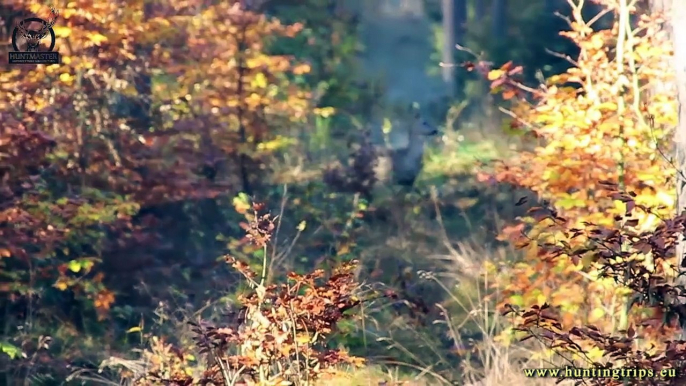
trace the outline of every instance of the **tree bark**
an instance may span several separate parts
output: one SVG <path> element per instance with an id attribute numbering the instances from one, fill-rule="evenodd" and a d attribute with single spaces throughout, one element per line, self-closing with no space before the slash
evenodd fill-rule
<path id="1" fill-rule="evenodd" d="M 134 130 L 140 133 L 145 133 L 149 131 L 152 121 L 151 117 L 152 95 L 152 79 L 145 59 L 151 56 L 153 48 L 150 44 L 137 44 L 135 46 L 135 51 L 137 56 L 141 61 L 134 69 L 133 83 L 137 92 L 137 99 L 132 107 L 132 121 Z M 145 1 L 143 8 L 145 21 L 152 18 L 153 8 L 154 4 L 150 1 Z"/>
<path id="2" fill-rule="evenodd" d="M 474 4 L 475 14 L 475 18 L 476 20 L 481 22 L 485 19 L 486 13 L 486 1 L 482 0 L 472 0 L 476 3 Z"/>
<path id="3" fill-rule="evenodd" d="M 507 34 L 507 0 L 494 0 L 493 4 L 492 13 L 492 39 L 505 39 Z"/>
<path id="4" fill-rule="evenodd" d="M 667 21 L 662 25 L 662 30 L 666 32 L 669 38 L 674 44 L 675 50 L 680 49 L 677 45 L 674 35 L 674 28 L 683 29 L 680 25 L 685 21 L 677 18 L 678 7 L 683 7 L 684 1 L 660 0 L 650 0 L 650 13 L 655 14 L 660 13 L 665 15 Z M 671 91 L 675 91 L 676 84 L 670 82 L 666 82 L 661 84 L 656 84 L 652 88 L 656 94 L 661 93 L 667 94 Z M 672 66 L 676 66 L 678 63 L 672 63 Z M 674 75 L 678 76 L 678 72 Z M 676 70 L 679 70 L 675 67 Z"/>
<path id="5" fill-rule="evenodd" d="M 464 45 L 466 44 L 466 29 L 468 16 L 467 12 L 467 0 L 452 0 L 453 4 L 455 36 L 452 52 L 453 57 L 453 61 L 457 61 L 459 63 L 464 61 L 460 57 L 460 52 L 455 49 L 455 44 Z M 460 73 L 456 72 L 454 76 L 455 79 L 453 85 L 454 90 L 453 95 L 459 98 L 463 96 L 465 87 L 465 80 L 463 76 L 460 76 Z"/>
<path id="6" fill-rule="evenodd" d="M 446 85 L 448 96 L 453 97 L 455 93 L 455 66 L 454 62 L 455 38 L 455 25 L 454 0 L 442 0 L 442 23 L 444 39 L 442 56 L 443 68 L 442 67 L 443 80 Z"/>
<path id="7" fill-rule="evenodd" d="M 467 0 L 452 0 L 454 4 L 453 7 L 454 14 L 455 32 L 455 43 L 461 45 L 465 44 L 466 31 L 467 15 Z M 453 51 L 454 53 L 454 46 Z"/>
<path id="8" fill-rule="evenodd" d="M 675 130 L 675 162 L 677 169 L 676 186 L 677 208 L 677 214 L 683 213 L 686 208 L 686 180 L 684 176 L 686 172 L 686 24 L 682 21 L 686 20 L 686 1 L 681 0 L 671 3 L 671 36 L 674 48 L 673 69 L 674 67 L 678 102 L 678 124 Z M 676 285 L 686 285 L 686 279 L 683 275 L 686 270 L 684 259 L 686 252 L 686 241 L 681 237 L 676 249 L 677 265 L 681 274 L 676 281 Z M 656 5 L 665 9 L 668 5 L 666 0 L 658 0 Z M 682 339 L 686 339 L 686 329 L 682 334 Z"/>

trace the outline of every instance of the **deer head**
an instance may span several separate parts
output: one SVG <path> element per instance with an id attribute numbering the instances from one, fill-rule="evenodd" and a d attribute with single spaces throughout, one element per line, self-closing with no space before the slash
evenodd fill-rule
<path id="1" fill-rule="evenodd" d="M 40 42 L 49 32 L 52 27 L 55 23 L 59 15 L 58 11 L 54 8 L 51 9 L 52 18 L 48 21 L 42 21 L 42 26 L 38 31 L 29 30 L 27 25 L 25 25 L 25 21 L 21 21 L 18 25 L 19 32 L 26 41 L 27 45 L 26 52 L 37 52 Z"/>
<path id="2" fill-rule="evenodd" d="M 411 107 L 411 110 L 405 110 L 400 113 L 389 134 L 389 144 L 392 149 L 400 149 L 407 148 L 411 146 L 415 148 L 422 148 L 424 143 L 431 137 L 439 134 L 438 128 L 428 123 L 418 111 Z"/>
<path id="3" fill-rule="evenodd" d="M 410 137 L 428 137 L 437 135 L 439 132 L 436 127 L 431 125 L 425 121 L 419 113 L 415 113 L 412 123 L 409 129 L 410 133 Z"/>

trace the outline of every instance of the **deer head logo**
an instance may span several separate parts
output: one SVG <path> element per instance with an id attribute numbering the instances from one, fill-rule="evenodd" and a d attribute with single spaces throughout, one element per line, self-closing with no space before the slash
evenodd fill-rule
<path id="1" fill-rule="evenodd" d="M 30 52 L 37 52 L 41 41 L 43 39 L 50 33 L 59 15 L 58 11 L 54 7 L 51 10 L 51 17 L 48 21 L 38 18 L 28 18 L 21 21 L 17 26 L 15 33 L 17 37 L 22 37 L 26 42 L 26 49 L 23 51 Z M 33 29 L 29 29 L 29 25 L 33 22 L 37 22 L 41 24 L 38 30 Z M 20 51 L 14 39 L 13 41 L 14 49 Z"/>

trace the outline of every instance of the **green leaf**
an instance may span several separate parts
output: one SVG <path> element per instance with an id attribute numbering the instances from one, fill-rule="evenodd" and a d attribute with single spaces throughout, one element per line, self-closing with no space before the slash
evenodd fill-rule
<path id="1" fill-rule="evenodd" d="M 236 211 L 241 214 L 245 214 L 251 208 L 250 199 L 248 195 L 242 192 L 241 191 L 232 201 L 232 203 Z"/>
<path id="2" fill-rule="evenodd" d="M 524 300 L 522 296 L 520 295 L 512 295 L 509 300 L 511 304 L 517 306 L 521 307 L 524 306 Z"/>
<path id="3" fill-rule="evenodd" d="M 71 260 L 68 264 L 68 269 L 75 273 L 78 273 L 81 269 L 82 267 L 80 262 L 76 260 Z"/>
<path id="4" fill-rule="evenodd" d="M 23 356 L 23 353 L 20 348 L 5 342 L 0 342 L 0 351 L 10 357 L 10 359 L 15 359 Z"/>
<path id="5" fill-rule="evenodd" d="M 93 261 L 89 260 L 81 260 L 80 264 L 83 269 L 88 272 L 89 271 L 91 270 L 95 263 Z"/>

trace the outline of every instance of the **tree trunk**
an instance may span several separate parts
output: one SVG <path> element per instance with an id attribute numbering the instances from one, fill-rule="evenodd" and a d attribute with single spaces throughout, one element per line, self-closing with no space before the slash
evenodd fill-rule
<path id="1" fill-rule="evenodd" d="M 676 186 L 677 202 L 677 214 L 683 213 L 686 208 L 686 180 L 683 175 L 686 171 L 686 26 L 683 22 L 686 18 L 686 1 L 680 0 L 673 2 L 671 9 L 671 36 L 674 48 L 673 69 L 674 67 L 678 102 L 678 124 L 675 131 L 675 159 L 677 170 Z M 681 237 L 676 249 L 677 265 L 681 274 L 676 281 L 676 285 L 686 285 L 686 278 L 683 274 L 685 270 L 684 263 L 684 256 L 686 252 L 686 241 Z M 653 1 L 664 10 L 668 5 L 666 0 Z M 682 339 L 686 339 L 686 330 L 682 334 Z M 681 321 L 683 327 L 684 321 Z"/>
<path id="2" fill-rule="evenodd" d="M 454 62 L 455 38 L 455 25 L 454 0 L 442 0 L 442 23 L 444 40 L 443 45 L 442 59 L 443 65 L 442 72 L 444 81 L 446 85 L 448 96 L 453 97 L 455 93 L 455 66 Z"/>
<path id="3" fill-rule="evenodd" d="M 674 28 L 679 29 L 684 20 L 677 19 L 678 8 L 683 7 L 684 0 L 676 1 L 672 7 L 672 0 L 650 0 L 650 11 L 652 14 L 661 13 L 665 15 L 667 20 L 663 25 L 662 28 L 667 34 L 669 39 L 673 41 L 675 50 L 683 49 L 678 47 L 674 35 Z M 667 93 L 675 91 L 676 85 L 671 82 L 664 82 L 666 83 L 655 85 L 653 88 L 656 93 Z M 679 73 L 678 67 L 674 67 L 677 72 L 676 76 L 679 76 L 678 71 Z M 672 66 L 677 66 L 677 63 L 673 63 Z M 680 43 L 683 44 L 683 39 Z"/>
<path id="4" fill-rule="evenodd" d="M 465 45 L 467 15 L 467 0 L 452 0 L 454 9 L 455 37 L 455 44 Z"/>
<path id="5" fill-rule="evenodd" d="M 460 52 L 455 49 L 455 44 L 465 46 L 467 19 L 467 0 L 452 0 L 453 2 L 455 37 L 452 53 L 454 59 L 456 57 L 458 64 L 464 61 L 460 56 Z M 453 84 L 454 90 L 453 96 L 462 97 L 465 89 L 465 78 L 457 73 L 454 75 L 455 79 Z"/>
<path id="6" fill-rule="evenodd" d="M 145 133 L 149 131 L 152 122 L 151 117 L 152 93 L 152 78 L 146 64 L 143 59 L 151 56 L 153 48 L 150 44 L 136 44 L 135 49 L 136 55 L 141 61 L 134 69 L 135 73 L 133 78 L 133 82 L 138 96 L 133 107 L 134 113 L 132 117 L 134 131 L 135 130 L 140 133 Z M 149 1 L 144 3 L 144 19 L 148 20 L 152 17 L 153 3 Z"/>
<path id="7" fill-rule="evenodd" d="M 493 5 L 492 12 L 493 16 L 492 21 L 492 39 L 503 41 L 500 39 L 505 39 L 507 34 L 507 0 L 494 0 Z"/>
<path id="8" fill-rule="evenodd" d="M 472 0 L 475 2 L 474 7 L 475 11 L 474 16 L 475 14 L 475 20 L 482 22 L 485 18 L 486 12 L 486 2 L 483 0 Z"/>
<path id="9" fill-rule="evenodd" d="M 676 21 L 678 16 L 675 12 L 678 12 L 678 8 L 683 7 L 683 1 L 678 1 L 674 2 L 671 0 L 650 0 L 650 8 L 652 12 L 663 12 L 670 22 L 665 23 L 664 29 L 666 30 L 670 37 L 672 37 L 673 30 L 673 26 L 680 24 L 671 22 L 672 21 Z M 670 14 L 670 10 L 672 10 L 672 16 L 673 17 L 669 18 Z M 672 3 L 677 4 L 673 7 Z"/>

